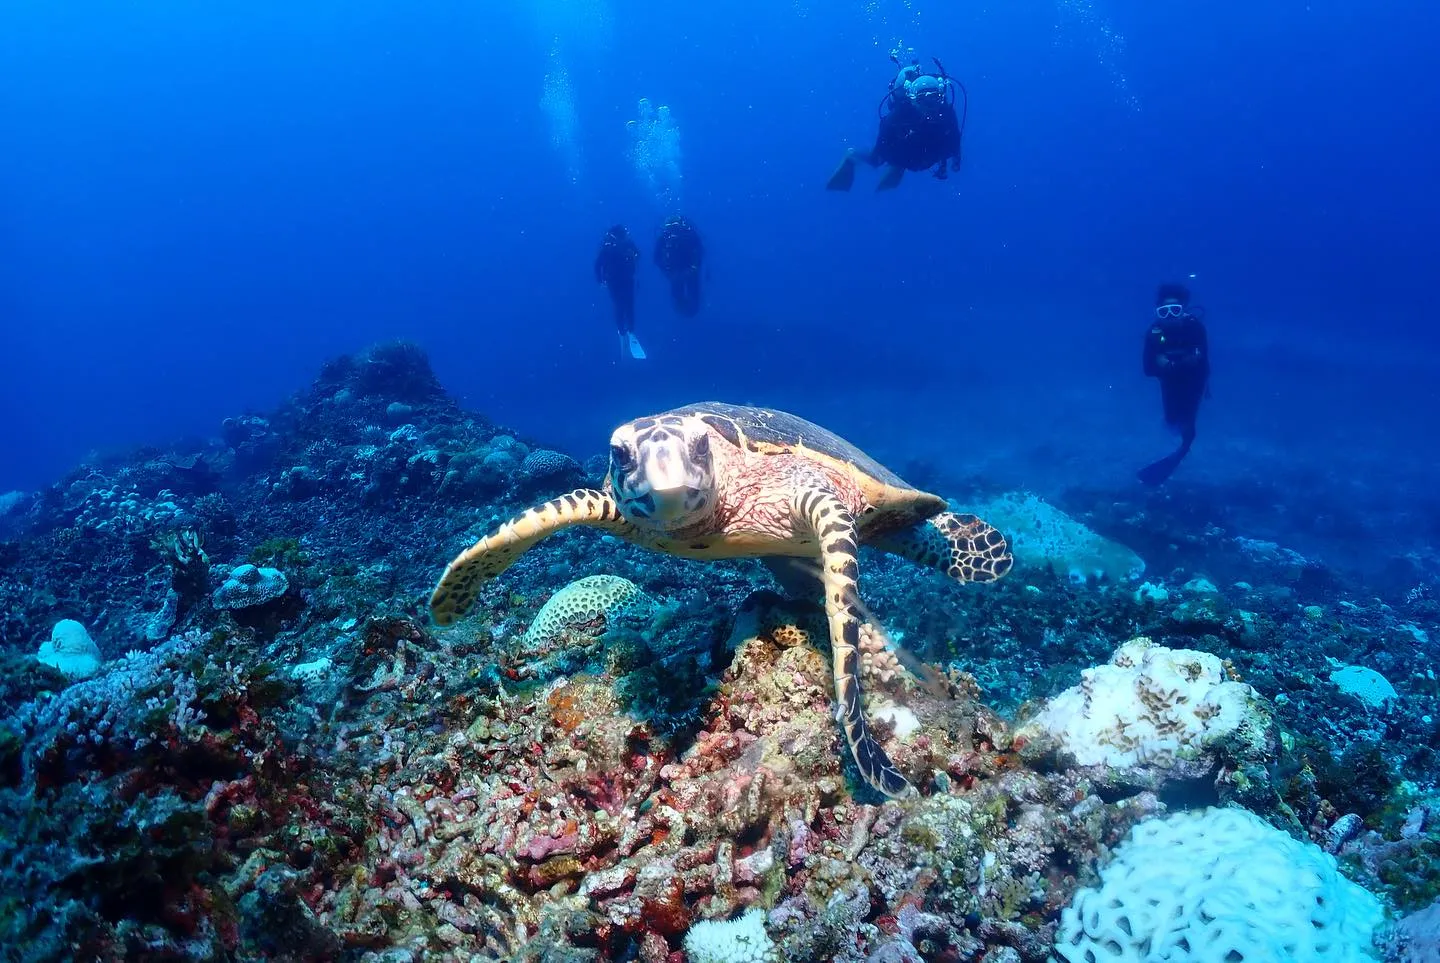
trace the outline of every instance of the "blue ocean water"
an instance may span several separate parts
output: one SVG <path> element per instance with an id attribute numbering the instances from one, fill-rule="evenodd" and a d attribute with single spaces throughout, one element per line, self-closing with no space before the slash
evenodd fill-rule
<path id="1" fill-rule="evenodd" d="M 0 11 L 3 225 L 1 229 L 0 490 L 43 487 L 91 451 L 214 433 L 225 416 L 269 407 L 310 381 L 324 359 L 399 336 L 425 345 L 444 384 L 468 406 L 581 457 L 600 450 L 611 425 L 641 413 L 706 397 L 781 405 L 831 426 L 884 459 L 1061 495 L 1068 488 L 1129 490 L 1135 468 L 1172 447 L 1138 357 L 1156 282 L 1187 278 L 1208 313 L 1215 372 L 1195 451 L 1173 484 L 1329 499 L 1320 510 L 1292 504 L 1288 540 L 1318 537 L 1331 554 L 1371 553 L 1376 564 L 1437 537 L 1433 460 L 1440 340 L 1429 324 L 1437 254 L 1440 89 L 1427 64 L 1440 15 L 1430 5 L 1049 0 L 1010 4 L 892 2 L 663 4 L 645 1 L 219 3 L 182 7 L 14 0 Z M 964 170 L 944 184 L 912 174 L 898 191 L 876 196 L 866 170 L 850 195 L 822 190 L 844 147 L 868 145 L 896 46 L 942 60 L 970 94 Z M 637 327 L 650 359 L 623 363 L 591 261 L 605 227 L 627 223 L 643 248 Z M 694 320 L 676 316 L 648 256 L 657 228 L 673 209 L 699 225 L 710 253 L 705 307 Z M 679 140 L 637 163 L 632 129 L 642 98 L 669 109 Z M 1350 508 L 1367 517 L 1365 538 L 1326 542 L 1314 519 Z"/>

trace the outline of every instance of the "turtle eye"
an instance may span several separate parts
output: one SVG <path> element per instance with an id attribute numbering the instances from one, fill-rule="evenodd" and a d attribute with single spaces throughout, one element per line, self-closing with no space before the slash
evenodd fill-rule
<path id="1" fill-rule="evenodd" d="M 633 458 L 629 450 L 623 445 L 615 444 L 611 446 L 610 454 L 613 466 L 621 471 L 627 471 L 634 467 Z"/>
<path id="2" fill-rule="evenodd" d="M 694 463 L 703 463 L 707 464 L 710 456 L 710 447 L 709 436 L 706 434 L 702 434 L 691 443 L 689 453 L 690 460 Z"/>

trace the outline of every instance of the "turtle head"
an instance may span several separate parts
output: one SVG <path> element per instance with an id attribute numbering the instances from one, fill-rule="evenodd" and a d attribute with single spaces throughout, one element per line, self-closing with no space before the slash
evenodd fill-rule
<path id="1" fill-rule="evenodd" d="M 663 419 L 644 419 L 623 425 L 611 435 L 609 480 L 623 517 L 639 526 L 666 531 L 687 528 L 708 518 L 716 508 L 715 470 L 708 427 L 697 417 L 674 417 Z"/>

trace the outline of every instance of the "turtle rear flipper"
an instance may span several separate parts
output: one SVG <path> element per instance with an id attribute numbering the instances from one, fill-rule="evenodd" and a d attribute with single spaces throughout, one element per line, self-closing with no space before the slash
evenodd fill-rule
<path id="1" fill-rule="evenodd" d="M 455 558 L 447 567 L 430 599 L 430 609 L 436 624 L 445 625 L 453 623 L 470 608 L 484 583 L 503 572 L 523 553 L 548 536 L 571 525 L 585 525 L 604 528 L 624 537 L 630 537 L 633 526 L 623 518 L 614 499 L 603 491 L 580 489 L 541 504 L 508 521 Z"/>
<path id="2" fill-rule="evenodd" d="M 874 539 L 873 546 L 943 573 L 959 582 L 987 582 L 996 580 L 1008 573 L 1014 562 L 1006 540 L 998 530 L 974 515 L 943 512 L 914 525 Z"/>
<path id="3" fill-rule="evenodd" d="M 902 797 L 912 792 L 909 783 L 895 767 L 870 730 L 864 714 L 860 678 L 860 635 L 861 619 L 857 591 L 858 565 L 858 536 L 855 518 L 835 493 L 819 486 L 798 491 L 792 504 L 796 519 L 812 530 L 820 546 L 821 578 L 830 636 L 838 718 L 862 777 L 877 790 L 890 797 Z"/>

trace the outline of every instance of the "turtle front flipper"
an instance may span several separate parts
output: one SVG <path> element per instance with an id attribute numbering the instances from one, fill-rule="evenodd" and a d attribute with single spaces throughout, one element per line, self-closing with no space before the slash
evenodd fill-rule
<path id="1" fill-rule="evenodd" d="M 860 640 L 861 616 L 858 603 L 858 538 L 855 518 L 834 492 L 818 487 L 799 491 L 792 505 L 797 520 L 812 530 L 820 546 L 821 578 L 829 627 L 838 718 L 863 779 L 883 794 L 897 798 L 910 793 L 910 784 L 895 767 L 870 730 L 864 714 L 860 678 Z"/>
<path id="2" fill-rule="evenodd" d="M 943 512 L 914 525 L 876 538 L 872 543 L 875 548 L 903 557 L 923 566 L 942 572 L 958 582 L 988 582 L 1001 578 L 1011 570 L 1013 559 L 1007 541 L 999 531 L 974 515 Z"/>
<path id="3" fill-rule="evenodd" d="M 492 533 L 481 539 L 449 563 L 430 599 L 432 617 L 438 625 L 448 625 L 460 618 L 473 604 L 483 583 L 505 571 L 518 557 L 549 535 L 571 525 L 585 525 L 603 528 L 627 538 L 634 527 L 621 515 L 615 500 L 608 494 L 599 490 L 580 489 L 543 503 L 502 524 Z"/>

